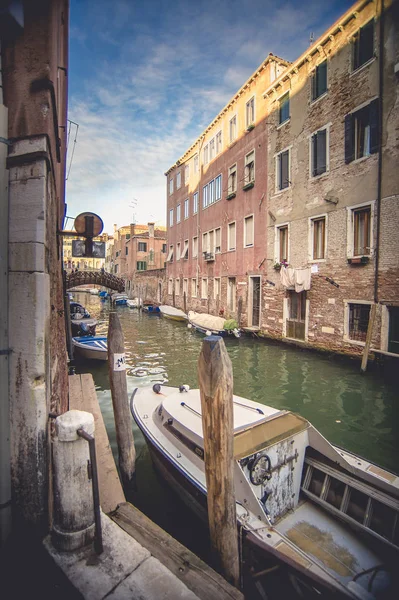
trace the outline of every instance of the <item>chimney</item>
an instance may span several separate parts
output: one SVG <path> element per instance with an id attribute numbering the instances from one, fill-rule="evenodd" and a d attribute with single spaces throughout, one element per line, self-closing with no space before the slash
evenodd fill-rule
<path id="1" fill-rule="evenodd" d="M 148 223 L 148 228 L 149 238 L 154 238 L 154 232 L 155 224 L 154 222 Z"/>
<path id="2" fill-rule="evenodd" d="M 130 226 L 130 234 L 132 238 L 135 234 L 135 224 L 131 223 Z"/>

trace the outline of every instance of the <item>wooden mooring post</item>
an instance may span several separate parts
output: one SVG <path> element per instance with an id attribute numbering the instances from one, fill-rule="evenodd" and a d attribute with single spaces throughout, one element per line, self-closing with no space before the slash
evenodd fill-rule
<path id="1" fill-rule="evenodd" d="M 119 466 L 123 483 L 127 486 L 133 484 L 135 468 L 135 459 L 136 455 L 133 437 L 131 418 L 128 402 L 124 340 L 123 334 L 119 318 L 117 312 L 110 312 L 109 316 L 108 343 L 108 356 L 109 376 L 113 407 L 119 458 Z"/>
<path id="2" fill-rule="evenodd" d="M 211 541 L 215 560 L 226 580 L 239 588 L 239 559 L 237 535 L 236 507 L 234 489 L 233 410 L 233 375 L 231 361 L 227 353 L 223 339 L 219 336 L 209 336 L 204 339 L 198 363 L 198 376 L 201 400 L 207 492 L 208 516 Z"/>
<path id="3" fill-rule="evenodd" d="M 186 292 L 184 292 L 183 295 L 183 299 L 184 313 L 187 314 L 187 303 Z"/>

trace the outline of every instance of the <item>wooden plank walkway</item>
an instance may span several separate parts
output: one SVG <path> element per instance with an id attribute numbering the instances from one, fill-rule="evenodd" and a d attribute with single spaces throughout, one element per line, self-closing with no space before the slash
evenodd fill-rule
<path id="1" fill-rule="evenodd" d="M 93 379 L 91 374 L 69 375 L 69 409 L 76 409 L 92 413 L 94 417 L 95 427 L 96 451 L 99 484 L 100 502 L 103 512 L 108 513 L 116 509 L 119 504 L 126 501 L 113 456 L 98 400 Z"/>
<path id="2" fill-rule="evenodd" d="M 149 519 L 130 503 L 122 503 L 114 512 L 109 515 L 116 523 L 143 546 L 171 572 L 175 575 L 195 594 L 202 600 L 244 600 L 243 594 L 232 586 L 228 582 L 194 554 Z"/>

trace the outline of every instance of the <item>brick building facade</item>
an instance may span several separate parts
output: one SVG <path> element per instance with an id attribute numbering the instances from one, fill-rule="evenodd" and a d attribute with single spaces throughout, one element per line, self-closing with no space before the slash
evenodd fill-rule
<path id="1" fill-rule="evenodd" d="M 194 145 L 167 173 L 168 213 L 168 292 L 175 290 L 177 299 L 186 290 L 189 307 L 215 313 L 222 308 L 227 315 L 236 316 L 238 297 L 243 298 L 241 323 L 262 335 L 351 354 L 359 354 L 364 347 L 371 305 L 377 303 L 372 342 L 372 348 L 399 353 L 399 240 L 396 232 L 399 224 L 399 184 L 395 169 L 398 158 L 398 145 L 394 124 L 398 122 L 398 71 L 397 4 L 372 2 L 359 1 L 292 64 L 270 55 Z M 204 149 L 217 134 L 222 128 L 225 147 L 211 165 L 204 165 Z M 205 206 L 207 182 L 221 173 L 223 193 L 212 206 Z M 233 145 L 228 144 L 232 114 L 237 114 L 242 134 Z M 248 132 L 248 101 L 255 96 L 255 129 Z M 254 185 L 248 190 L 251 168 L 245 167 L 252 149 L 256 152 Z M 221 232 L 220 244 L 214 236 L 211 249 L 205 232 L 219 227 Z M 231 165 L 238 164 L 237 189 L 232 197 Z M 190 171 L 197 153 L 200 170 L 194 182 Z M 192 216 L 191 209 L 197 189 L 199 193 L 197 216 Z M 198 239 L 198 257 L 192 257 L 195 235 Z M 188 196 L 190 213 L 187 220 L 184 205 Z M 229 240 L 235 229 L 235 249 Z M 175 219 L 178 209 L 180 213 L 179 224 Z M 184 179 L 188 164 L 189 180 Z M 185 185 L 177 186 L 179 176 Z M 188 284 L 196 277 L 196 286 Z M 180 258 L 176 249 L 180 242 Z"/>

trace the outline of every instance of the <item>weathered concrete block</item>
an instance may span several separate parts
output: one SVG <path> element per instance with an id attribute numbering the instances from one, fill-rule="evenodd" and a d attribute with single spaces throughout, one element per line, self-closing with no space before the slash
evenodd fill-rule
<path id="1" fill-rule="evenodd" d="M 11 243 L 16 242 L 26 243 L 27 242 L 33 242 L 46 243 L 46 230 L 45 226 L 47 195 L 47 179 L 43 176 L 32 178 L 30 172 L 33 167 L 24 167 L 19 169 L 18 175 L 19 179 L 15 179 L 15 169 L 10 169 L 10 206 L 9 210 L 10 218 L 10 224 L 9 239 Z"/>
<path id="2" fill-rule="evenodd" d="M 45 255 L 46 257 L 45 247 L 43 243 L 9 243 L 9 271 L 30 272 L 28 273 L 37 272 L 45 273 L 46 269 Z"/>

